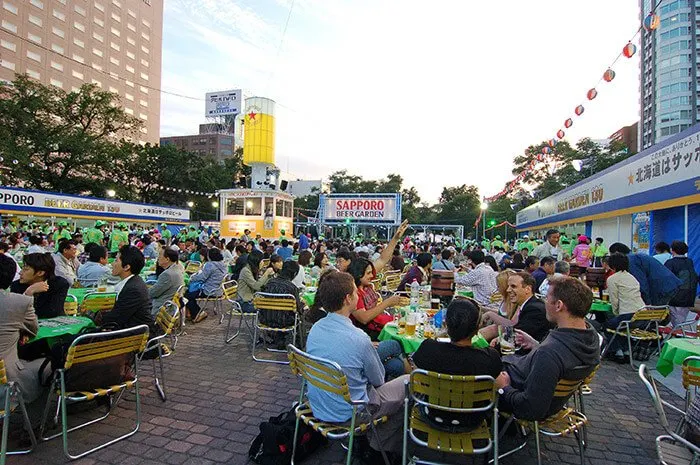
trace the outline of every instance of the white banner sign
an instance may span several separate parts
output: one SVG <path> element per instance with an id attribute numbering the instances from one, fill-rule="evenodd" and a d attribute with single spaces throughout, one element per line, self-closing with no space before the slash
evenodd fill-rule
<path id="1" fill-rule="evenodd" d="M 517 222 L 518 226 L 588 208 L 606 204 L 605 212 L 630 206 L 625 198 L 636 195 L 645 194 L 634 199 L 636 205 L 657 201 L 656 197 L 660 195 L 670 198 L 688 195 L 697 191 L 692 181 L 700 176 L 700 128 L 696 128 L 693 133 L 675 142 L 663 145 L 656 149 L 643 152 L 640 157 L 634 156 L 628 161 L 624 161 L 590 180 L 582 182 L 530 206 L 517 213 Z M 659 193 L 659 189 L 685 181 L 689 182 L 681 189 L 670 190 Z M 649 191 L 655 191 L 654 199 Z"/>
<path id="2" fill-rule="evenodd" d="M 323 196 L 323 217 L 324 221 L 342 221 L 349 220 L 352 222 L 372 222 L 395 223 L 400 223 L 398 199 L 398 195 L 392 196 L 373 196 L 369 194 L 363 197 L 349 196 Z"/>
<path id="3" fill-rule="evenodd" d="M 94 198 L 8 188 L 0 188 L 0 208 L 9 211 L 16 211 L 39 212 L 53 214 L 60 216 L 82 215 L 93 216 L 101 216 L 105 218 L 131 218 L 136 219 L 140 218 L 146 221 L 189 221 L 190 215 L 189 210 L 163 206 L 113 201 Z"/>
<path id="4" fill-rule="evenodd" d="M 207 93 L 205 99 L 205 116 L 208 117 L 232 115 L 237 115 L 241 113 L 242 99 L 242 92 L 239 88 L 235 90 L 231 90 Z"/>

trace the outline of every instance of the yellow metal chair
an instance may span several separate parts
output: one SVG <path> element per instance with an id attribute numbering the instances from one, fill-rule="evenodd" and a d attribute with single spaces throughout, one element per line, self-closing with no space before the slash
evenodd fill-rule
<path id="1" fill-rule="evenodd" d="M 31 426 L 28 414 L 19 385 L 12 381 L 8 381 L 4 360 L 0 358 L 0 392 L 4 392 L 4 404 L 3 409 L 0 413 L 0 418 L 3 422 L 2 433 L 2 440 L 0 452 L 0 465 L 4 465 L 6 461 L 6 456 L 11 455 L 28 454 L 36 447 L 37 441 Z M 18 405 L 24 418 L 25 427 L 29 434 L 31 442 L 31 447 L 25 450 L 9 451 L 7 450 L 10 416 L 14 411 Z"/>
<path id="2" fill-rule="evenodd" d="M 243 312 L 240 304 L 237 300 L 237 289 L 238 285 L 236 280 L 230 280 L 222 284 L 223 290 L 223 297 L 232 307 L 225 313 L 228 319 L 227 329 L 225 335 L 225 343 L 229 343 L 235 339 L 240 333 L 244 321 L 247 328 L 249 336 L 253 342 L 253 331 L 251 323 L 246 318 L 253 320 L 255 316 L 254 312 L 246 313 Z M 233 318 L 239 317 L 238 327 L 235 333 L 231 334 Z M 222 321 L 224 317 L 224 314 L 222 314 Z"/>
<path id="3" fill-rule="evenodd" d="M 64 314 L 69 316 L 73 316 L 78 314 L 78 301 L 77 297 L 69 294 L 66 297 L 64 304 Z"/>
<path id="4" fill-rule="evenodd" d="M 196 273 L 201 270 L 202 264 L 201 262 L 197 261 L 187 261 L 185 265 L 185 273 L 190 274 L 190 275 Z"/>
<path id="5" fill-rule="evenodd" d="M 163 359 L 169 357 L 173 352 L 177 343 L 177 334 L 175 330 L 178 326 L 181 319 L 181 312 L 177 305 L 171 301 L 166 301 L 156 316 L 155 323 L 160 329 L 160 334 L 148 340 L 145 350 L 138 356 L 141 362 L 145 355 L 153 361 L 153 374 L 155 386 L 162 400 L 166 401 L 166 395 L 164 391 L 165 383 L 165 376 L 164 372 Z M 157 359 L 160 366 L 160 377 L 159 379 L 156 363 Z"/>
<path id="6" fill-rule="evenodd" d="M 294 465 L 294 458 L 300 420 L 309 426 L 329 440 L 348 440 L 346 460 L 346 465 L 351 465 L 354 440 L 356 435 L 366 434 L 370 429 L 376 435 L 376 426 L 387 421 L 387 417 L 374 418 L 367 410 L 368 401 L 355 400 L 351 398 L 346 376 L 339 365 L 332 361 L 311 355 L 302 351 L 290 344 L 288 348 L 288 355 L 291 372 L 302 380 L 299 402 L 295 408 L 296 418 L 291 465 Z M 309 384 L 329 394 L 339 396 L 352 407 L 352 416 L 348 423 L 330 423 L 320 420 L 314 416 L 309 402 L 305 398 Z M 362 422 L 358 417 L 359 412 L 367 412 L 370 421 Z M 389 463 L 382 450 L 385 462 Z"/>
<path id="7" fill-rule="evenodd" d="M 93 292 L 85 295 L 83 302 L 80 306 L 80 312 L 83 313 L 105 311 L 111 311 L 116 303 L 116 293 L 107 293 Z"/>
<path id="8" fill-rule="evenodd" d="M 550 437 L 565 437 L 573 434 L 578 441 L 581 464 L 585 465 L 585 449 L 586 445 L 584 439 L 585 427 L 588 422 L 587 416 L 576 409 L 577 403 L 575 399 L 575 408 L 570 407 L 565 404 L 559 411 L 542 420 L 535 421 L 523 420 L 511 417 L 517 421 L 521 427 L 529 427 L 534 431 L 536 446 L 538 465 L 542 464 L 541 455 L 540 434 Z M 581 366 L 573 369 L 568 376 L 573 379 L 560 379 L 555 388 L 554 399 L 566 402 L 580 390 L 582 384 L 591 378 L 597 367 Z M 512 450 L 502 455 L 501 459 L 527 446 L 527 440 L 524 443 Z M 510 421 L 504 427 L 504 431 L 508 428 Z"/>
<path id="9" fill-rule="evenodd" d="M 292 333 L 292 341 L 296 341 L 297 329 L 299 325 L 299 317 L 297 309 L 297 300 L 292 294 L 274 294 L 259 292 L 253 297 L 253 305 L 256 311 L 254 315 L 253 326 L 253 333 L 252 356 L 253 360 L 260 362 L 287 364 L 290 362 L 272 359 L 268 359 L 256 357 L 256 343 L 258 335 L 258 331 L 265 333 L 283 334 Z M 266 316 L 270 319 L 275 319 L 275 313 L 278 313 L 280 320 L 285 320 L 285 316 L 291 312 L 294 316 L 293 324 L 289 326 L 274 327 L 260 322 L 260 311 L 266 312 Z M 264 346 L 268 352 L 286 353 L 286 350 L 268 348 L 265 343 Z"/>
<path id="10" fill-rule="evenodd" d="M 642 341 L 656 341 L 660 353 L 661 349 L 661 342 L 663 338 L 659 331 L 659 326 L 669 315 L 669 310 L 668 306 L 648 306 L 641 309 L 634 314 L 631 320 L 619 322 L 617 329 L 606 329 L 612 335 L 601 355 L 601 359 L 605 354 L 616 337 L 626 337 L 629 351 L 630 365 L 635 369 L 632 345 L 632 340 L 637 344 Z"/>
<path id="11" fill-rule="evenodd" d="M 401 272 L 398 270 L 385 273 L 386 285 L 387 291 L 392 292 L 396 290 L 401 281 L 402 277 Z"/>
<path id="12" fill-rule="evenodd" d="M 86 334 L 78 337 L 73 341 L 68 349 L 64 366 L 56 371 L 53 378 L 41 426 L 41 439 L 46 440 L 62 437 L 64 453 L 70 459 L 77 459 L 131 436 L 137 432 L 140 426 L 141 414 L 138 373 L 139 354 L 144 351 L 148 340 L 149 326 L 142 325 L 117 331 Z M 135 389 L 136 417 L 134 429 L 127 433 L 100 445 L 73 456 L 69 450 L 68 433 L 100 421 L 108 417 L 118 403 L 124 390 Z M 69 428 L 67 421 L 67 405 L 87 401 L 116 394 L 116 399 L 111 403 L 109 411 L 103 416 Z M 119 375 L 110 371 L 109 375 L 114 379 L 119 378 L 118 383 L 84 391 L 70 391 L 74 382 L 79 386 L 84 380 L 85 374 L 101 369 L 107 374 L 107 367 L 119 369 Z M 57 404 L 56 423 L 60 412 L 61 432 L 47 437 L 44 434 L 51 405 L 52 394 L 56 396 Z M 125 369 L 133 365 L 133 371 Z"/>
<path id="13" fill-rule="evenodd" d="M 491 376 L 461 376 L 449 375 L 417 369 L 412 372 L 407 387 L 404 415 L 403 464 L 407 464 L 408 438 L 418 445 L 439 452 L 464 455 L 487 454 L 493 450 L 494 464 L 498 465 L 498 397 L 495 381 Z M 489 427 L 485 418 L 474 429 L 442 428 L 426 419 L 420 410 L 428 408 L 432 414 L 480 414 L 492 416 L 492 426 Z M 409 463 L 437 464 L 437 462 L 424 461 L 414 456 Z M 415 404 L 409 409 L 410 399 Z"/>
<path id="14" fill-rule="evenodd" d="M 657 413 L 662 427 L 666 434 L 656 437 L 657 453 L 659 461 L 662 465 L 691 464 L 700 463 L 700 448 L 683 437 L 676 431 L 672 431 L 668 419 L 664 410 L 664 406 L 673 407 L 674 410 L 680 410 L 663 400 L 660 396 L 654 379 L 650 374 L 649 370 L 645 364 L 641 364 L 638 371 L 639 376 L 651 396 L 652 402 Z"/>
<path id="15" fill-rule="evenodd" d="M 172 302 L 176 304 L 180 311 L 179 315 L 179 319 L 177 331 L 177 336 L 185 335 L 186 317 L 185 319 L 186 312 L 185 307 L 186 301 L 185 294 L 188 290 L 186 285 L 182 284 L 178 289 L 172 299 Z"/>

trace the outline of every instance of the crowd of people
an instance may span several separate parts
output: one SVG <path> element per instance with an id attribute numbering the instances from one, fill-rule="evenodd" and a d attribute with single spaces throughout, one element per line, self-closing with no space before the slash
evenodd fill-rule
<path id="1" fill-rule="evenodd" d="M 540 242 L 524 236 L 511 242 L 500 240 L 432 242 L 405 235 L 409 225 L 405 221 L 388 241 L 313 238 L 303 233 L 293 238 L 282 231 L 278 239 L 265 239 L 246 230 L 241 236 L 227 241 L 206 228 L 186 227 L 173 234 L 167 224 L 146 230 L 120 223 L 113 228 L 98 220 L 93 227 L 83 231 L 69 231 L 65 222 L 49 232 L 35 224 L 4 227 L 0 250 L 0 284 L 8 311 L 0 325 L 0 345 L 7 359 L 19 358 L 18 342 L 37 333 L 37 319 L 63 315 L 65 298 L 71 287 L 94 287 L 113 281 L 117 300 L 112 311 L 95 314 L 96 324 L 125 328 L 145 323 L 155 332 L 154 318 L 160 307 L 184 286 L 186 265 L 199 263 L 186 288 L 186 318 L 196 324 L 208 318 L 197 299 L 221 295 L 223 282 L 236 279 L 242 312 L 254 312 L 253 297 L 259 291 L 296 296 L 298 313 L 311 326 L 305 348 L 310 354 L 337 362 L 346 373 L 352 398 L 368 401 L 370 414 L 390 417 L 380 429 L 384 449 L 398 451 L 406 375 L 415 367 L 454 375 L 491 375 L 502 393 L 499 408 L 523 419 L 539 420 L 562 407 L 553 394 L 556 382 L 576 367 L 585 366 L 593 370 L 600 360 L 600 330 L 613 329 L 647 305 L 670 305 L 672 326 L 684 322 L 694 309 L 698 277 L 683 241 L 656 244 L 656 256 L 633 252 L 621 242 L 605 247 L 601 238 L 578 237 L 576 246 L 558 231 L 549 230 Z M 451 342 L 424 341 L 415 354 L 407 354 L 397 341 L 377 341 L 383 327 L 392 319 L 386 309 L 408 305 L 404 292 L 414 283 L 429 285 L 433 274 L 454 272 L 454 284 L 471 288 L 474 299 L 453 299 L 446 308 L 445 325 Z M 310 386 L 309 399 L 315 415 L 323 421 L 343 422 L 349 419 L 352 408 L 340 398 Z M 581 278 L 596 265 L 605 270 L 605 291 L 613 312 L 607 320 L 593 321 L 587 317 L 594 295 Z M 425 418 L 433 423 L 469 428 L 482 420 L 482 416 L 438 415 L 426 409 Z M 513 328 L 518 349 L 514 355 L 502 356 L 496 348 L 502 328 Z M 395 293 L 384 293 L 373 284 L 380 273 L 392 270 L 402 276 Z M 375 460 L 379 443 L 361 443 L 362 454 L 370 464 Z M 307 309 L 299 295 L 307 288 L 318 288 L 313 306 Z M 613 359 L 624 362 L 630 355 L 621 344 L 607 351 Z M 141 278 L 147 259 L 155 260 L 155 274 Z M 27 380 L 28 373 L 7 373 L 26 385 L 37 380 Z M 471 343 L 477 334 L 491 345 L 476 349 Z M 28 402 L 37 394 L 31 389 L 22 389 Z"/>

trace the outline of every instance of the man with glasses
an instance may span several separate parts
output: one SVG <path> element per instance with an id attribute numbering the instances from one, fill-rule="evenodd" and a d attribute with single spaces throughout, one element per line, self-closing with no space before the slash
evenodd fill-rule
<path id="1" fill-rule="evenodd" d="M 72 240 L 61 240 L 58 245 L 58 252 L 52 255 L 55 263 L 55 274 L 66 279 L 71 287 L 77 279 L 77 275 L 80 264 L 79 260 L 77 258 L 78 251 L 76 241 Z"/>

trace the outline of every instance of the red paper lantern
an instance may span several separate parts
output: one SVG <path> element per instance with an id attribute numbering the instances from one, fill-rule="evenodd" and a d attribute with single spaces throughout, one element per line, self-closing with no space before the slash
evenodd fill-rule
<path id="1" fill-rule="evenodd" d="M 557 133 L 557 137 L 560 139 L 563 139 L 565 135 L 565 133 L 564 131 L 560 129 Z"/>
<path id="2" fill-rule="evenodd" d="M 575 108 L 575 114 L 578 116 L 582 115 L 584 113 L 585 109 L 584 109 L 583 105 L 580 105 Z"/>
<path id="3" fill-rule="evenodd" d="M 548 146 L 546 146 L 542 148 L 542 153 L 545 154 L 549 154 L 551 152 L 551 148 Z"/>
<path id="4" fill-rule="evenodd" d="M 565 121 L 564 125 L 566 128 L 570 128 L 573 124 L 573 120 L 570 118 Z"/>
<path id="5" fill-rule="evenodd" d="M 538 154 L 537 159 L 537 160 L 541 162 L 542 160 L 543 162 L 544 156 L 543 154 L 542 154 Z"/>
<path id="6" fill-rule="evenodd" d="M 628 58 L 630 58 L 635 55 L 637 49 L 635 45 L 630 42 L 623 49 L 623 55 Z"/>
<path id="7" fill-rule="evenodd" d="M 611 82 L 615 77 L 615 72 L 611 69 L 609 69 L 604 73 L 603 78 L 606 82 Z"/>
<path id="8" fill-rule="evenodd" d="M 597 96 L 597 91 L 594 87 L 587 92 L 587 96 L 588 100 L 592 100 L 596 98 Z"/>
<path id="9" fill-rule="evenodd" d="M 555 148 L 556 145 L 558 141 L 555 139 L 550 139 L 548 142 L 549 147 L 554 148 Z"/>

